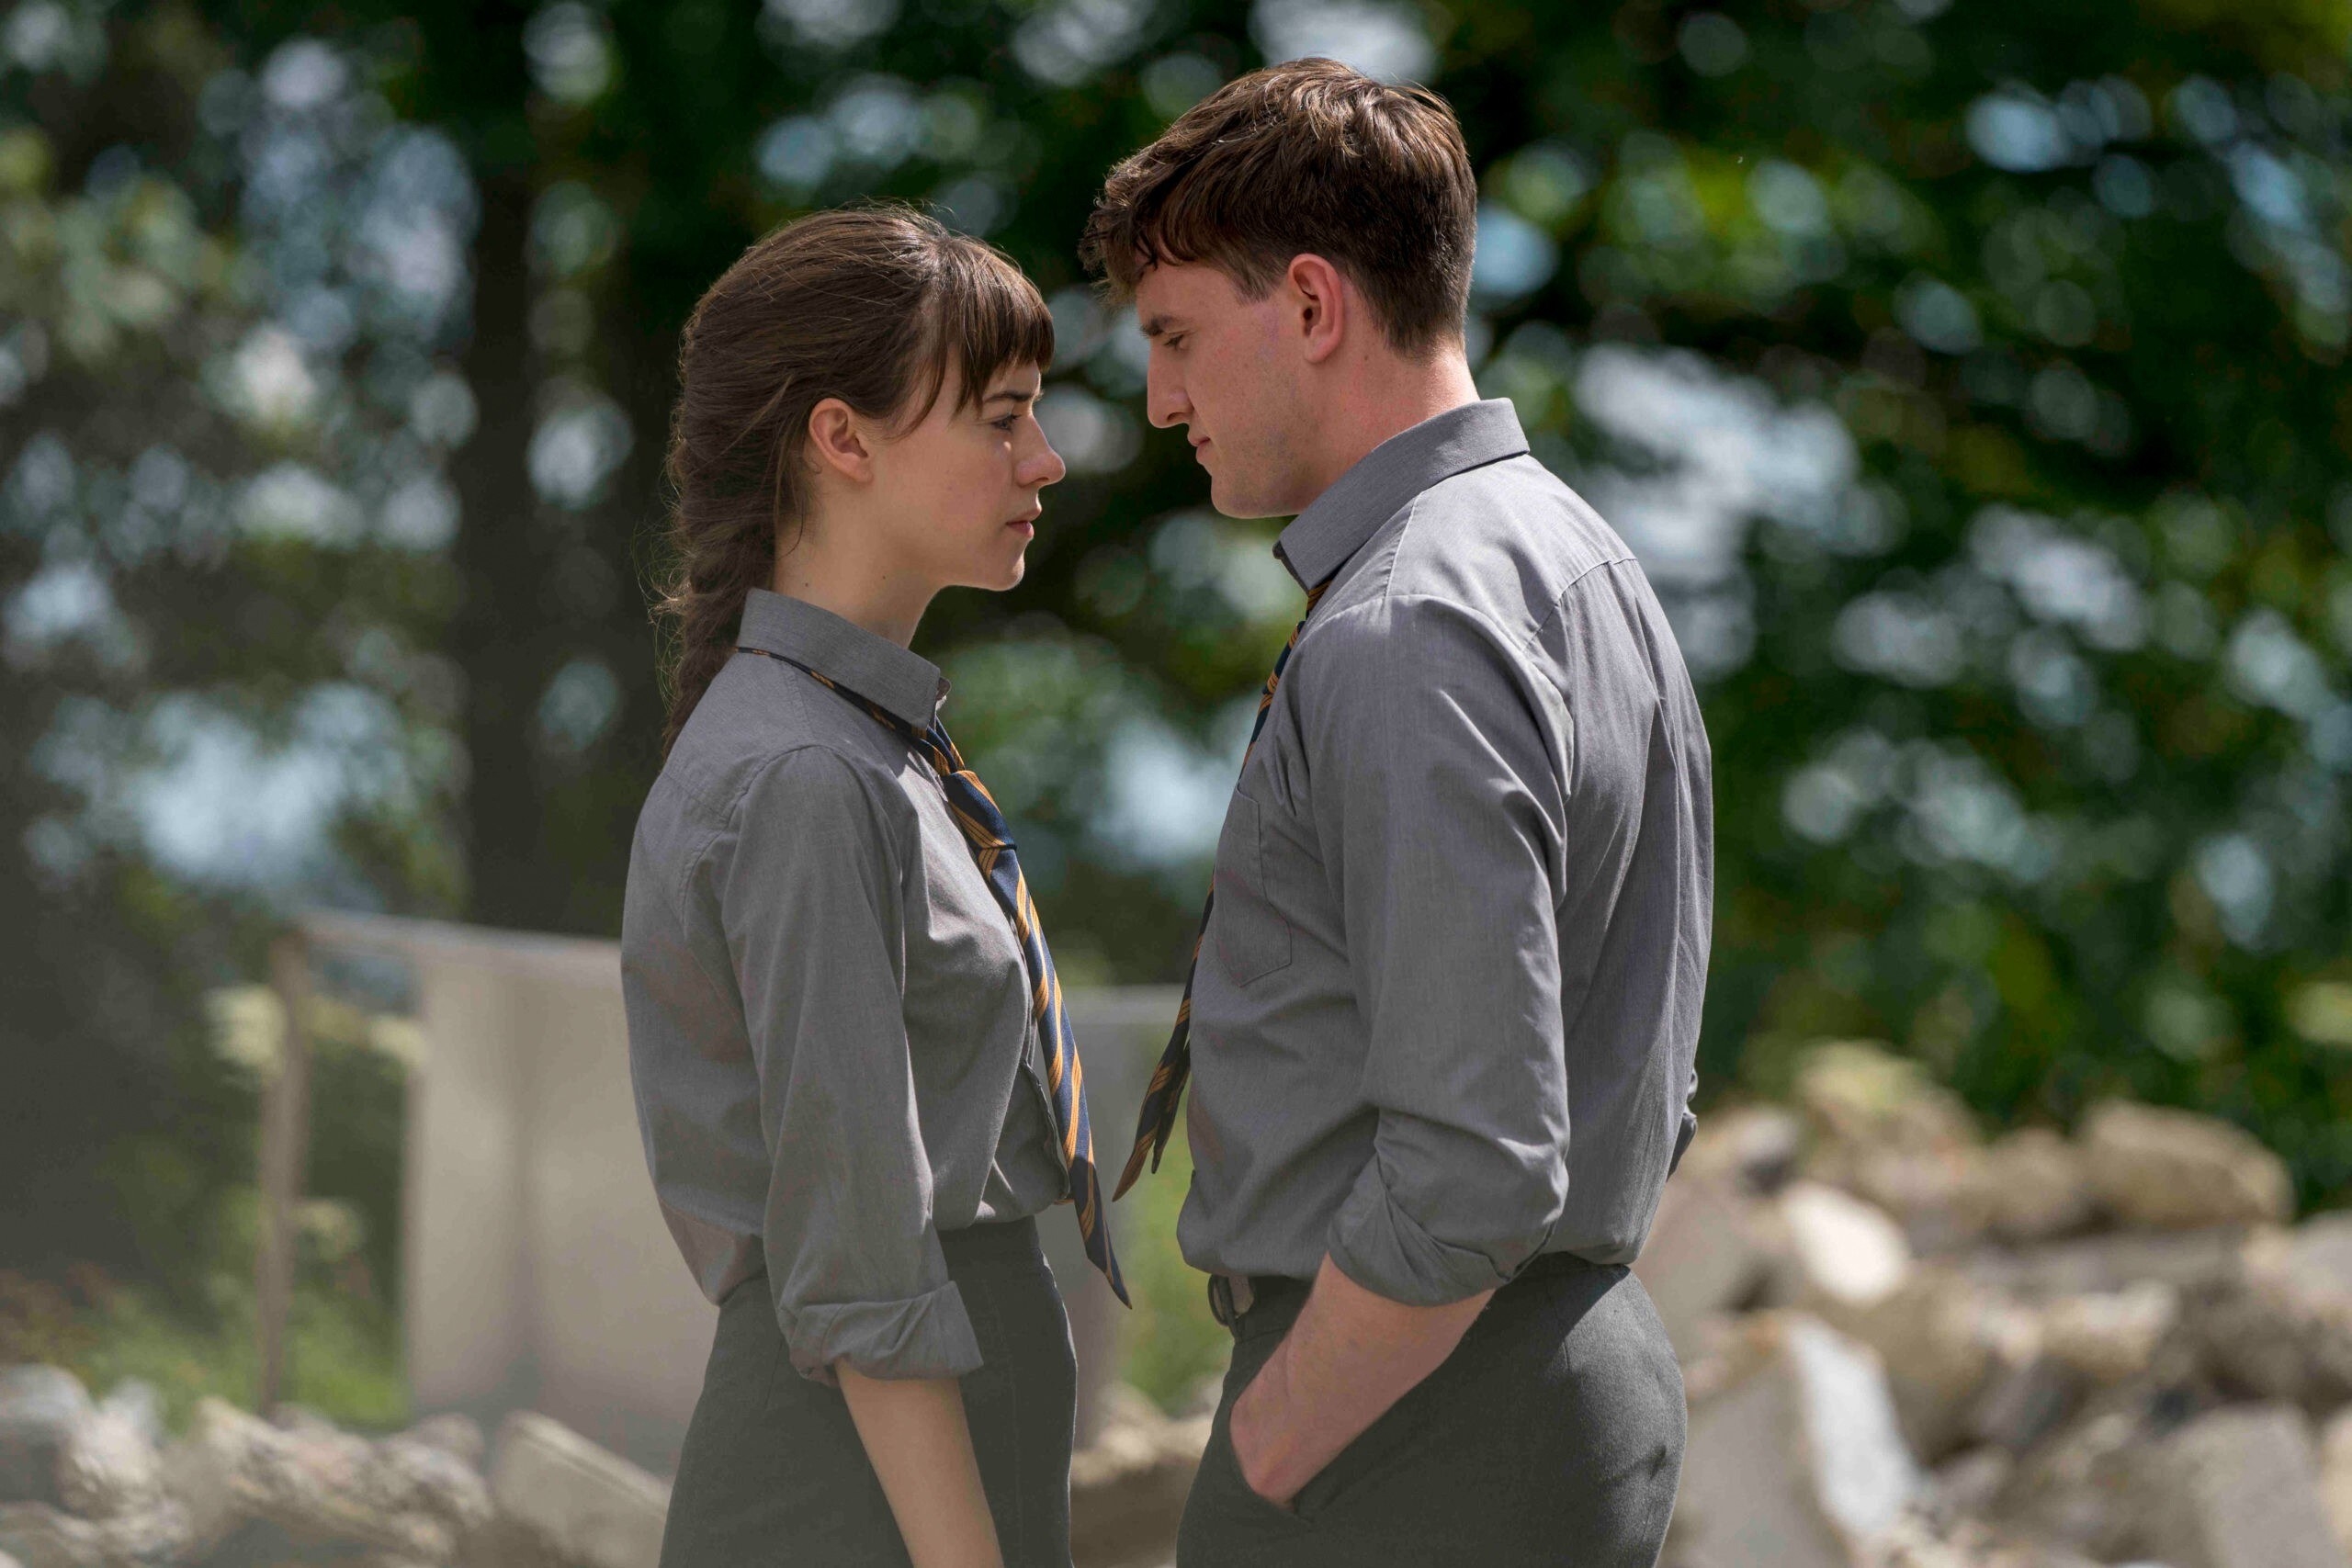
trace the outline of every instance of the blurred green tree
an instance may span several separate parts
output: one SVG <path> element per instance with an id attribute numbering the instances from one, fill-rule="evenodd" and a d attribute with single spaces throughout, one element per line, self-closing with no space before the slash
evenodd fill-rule
<path id="1" fill-rule="evenodd" d="M 1063 342 L 1046 412 L 1072 464 L 1019 592 L 943 601 L 923 636 L 958 680 L 957 728 L 1011 809 L 1072 977 L 1166 978 L 1181 969 L 1238 724 L 1297 599 L 1262 550 L 1271 528 L 1209 514 L 1182 442 L 1144 426 L 1136 338 L 1085 289 L 1070 248 L 1102 168 L 1220 82 L 1266 58 L 1320 49 L 1436 85 L 1462 112 L 1485 192 L 1472 336 L 1482 376 L 1645 558 L 1701 681 L 1717 752 L 1720 898 L 1704 1081 L 1770 1089 L 1794 1044 L 1826 1032 L 1882 1034 L 1928 1060 L 1993 1116 L 2060 1119 L 2115 1089 L 2221 1111 L 2281 1147 L 2313 1199 L 2352 1185 L 2352 999 L 2343 784 L 2352 767 L 2352 470 L 2347 470 L 2346 59 L 2352 8 L 2336 0 L 2102 0 L 2062 10 L 2006 0 L 1837 0 L 1544 9 L 1478 0 L 783 0 L 520 6 L 250 2 L 112 10 L 107 35 L 182 27 L 177 96 L 142 94 L 123 49 L 71 93 L 65 63 L 18 64 L 6 113 L 46 137 L 54 191 L 99 193 L 119 146 L 196 190 L 250 188 L 261 131 L 322 57 L 350 73 L 331 100 L 396 144 L 456 150 L 464 194 L 413 175 L 460 240 L 458 304 L 380 352 L 374 316 L 334 356 L 402 430 L 370 447 L 387 495 L 421 474 L 405 515 L 458 519 L 444 546 L 269 554 L 243 533 L 212 593 L 265 593 L 292 613 L 285 642 L 247 636 L 214 688 L 300 694 L 334 682 L 379 694 L 418 763 L 401 792 L 356 796 L 334 896 L 531 927 L 610 931 L 661 705 L 643 586 L 659 559 L 659 464 L 676 330 L 699 289 L 756 233 L 806 208 L 879 194 L 931 203 L 1009 248 L 1052 297 Z M 366 282 L 284 265 L 277 293 L 248 307 L 323 363 L 296 305 Z M 142 130 L 148 97 L 216 106 L 209 153 Z M 318 250 L 300 225 L 221 194 L 206 221 Z M 386 627 L 401 657 L 368 665 L 366 637 L 301 638 L 326 623 Z M 48 676 L 10 737 L 62 733 Z M 328 604 L 363 587 L 388 606 L 333 623 Z M 447 266 L 429 236 L 379 270 Z M 44 1032 L 107 1030 L 85 1000 Z M 359 495 L 358 460 L 311 465 Z M 59 816 L 20 795 L 13 824 Z"/>

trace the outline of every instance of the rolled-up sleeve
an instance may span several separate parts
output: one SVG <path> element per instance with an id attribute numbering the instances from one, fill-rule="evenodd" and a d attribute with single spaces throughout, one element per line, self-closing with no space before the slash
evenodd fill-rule
<path id="1" fill-rule="evenodd" d="M 743 791 L 718 895 L 759 1076 L 761 1128 L 773 1160 L 762 1237 L 770 1284 L 792 1364 L 805 1376 L 831 1382 L 836 1362 L 877 1378 L 955 1377 L 978 1369 L 983 1359 L 959 1292 L 949 1278 L 933 1222 L 932 1173 L 919 1123 L 903 1011 L 902 870 L 917 854 L 911 814 L 891 815 L 888 781 L 869 781 L 856 764 L 820 746 L 794 750 L 766 765 Z"/>
<path id="2" fill-rule="evenodd" d="M 1560 697 L 1484 616 L 1442 600 L 1396 595 L 1343 610 L 1300 655 L 1317 673 L 1299 709 L 1325 865 L 1336 874 L 1351 980 L 1367 1035 L 1363 1097 L 1378 1113 L 1374 1152 L 1329 1230 L 1329 1259 L 1359 1285 L 1402 1303 L 1436 1306 L 1498 1287 L 1543 1246 L 1565 1205 L 1568 1123 L 1556 913 L 1567 717 Z"/>

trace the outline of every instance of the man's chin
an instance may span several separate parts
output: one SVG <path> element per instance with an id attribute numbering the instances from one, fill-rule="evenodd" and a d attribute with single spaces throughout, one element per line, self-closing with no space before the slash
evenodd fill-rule
<path id="1" fill-rule="evenodd" d="M 1264 498 L 1257 489 L 1240 484 L 1224 475 L 1211 474 L 1210 501 L 1212 507 L 1221 514 L 1238 520 L 1258 519 L 1283 514 L 1266 504 Z"/>

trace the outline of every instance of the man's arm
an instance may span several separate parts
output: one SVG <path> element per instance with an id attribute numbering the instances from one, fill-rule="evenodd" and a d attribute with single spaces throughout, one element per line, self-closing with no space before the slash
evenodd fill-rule
<path id="1" fill-rule="evenodd" d="M 1473 611 L 1425 597 L 1391 595 L 1324 622 L 1295 699 L 1322 855 L 1340 893 L 1345 945 L 1365 1038 L 1361 1098 L 1378 1117 L 1371 1156 L 1332 1220 L 1311 1297 L 1286 1338 L 1232 1414 L 1232 1441 L 1245 1478 L 1267 1498 L 1284 1501 L 1451 1353 L 1493 1292 L 1542 1247 L 1565 1204 L 1568 1128 L 1556 910 L 1567 716 L 1498 628 Z"/>
<path id="2" fill-rule="evenodd" d="M 1301 1488 L 1400 1398 L 1444 1362 L 1490 1298 L 1491 1291 L 1437 1307 L 1416 1307 L 1390 1301 L 1353 1282 L 1326 1258 L 1307 1301 L 1286 1337 L 1235 1405 L 1230 1418 L 1232 1445 L 1247 1483 L 1266 1499 L 1287 1507 Z"/>

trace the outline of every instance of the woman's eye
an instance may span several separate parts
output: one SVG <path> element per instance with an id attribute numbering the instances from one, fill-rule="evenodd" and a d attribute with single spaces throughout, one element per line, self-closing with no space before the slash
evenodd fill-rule
<path id="1" fill-rule="evenodd" d="M 1022 416 L 1016 413 L 990 422 L 1001 431 L 1010 434 Z"/>

